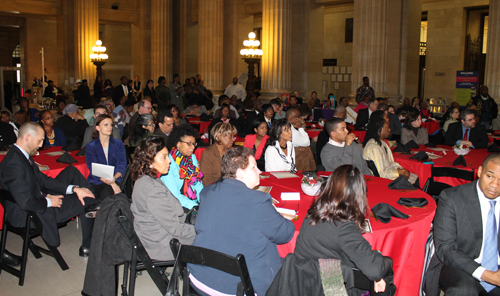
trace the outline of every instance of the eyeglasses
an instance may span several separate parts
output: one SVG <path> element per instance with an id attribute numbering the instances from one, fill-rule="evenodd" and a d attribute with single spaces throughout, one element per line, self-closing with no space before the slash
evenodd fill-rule
<path id="1" fill-rule="evenodd" d="M 152 124 L 148 124 L 148 126 L 155 127 L 155 124 L 153 122 Z"/>
<path id="2" fill-rule="evenodd" d="M 186 142 L 184 141 L 179 141 L 179 142 L 187 144 L 189 146 L 196 147 L 197 145 L 197 143 Z"/>

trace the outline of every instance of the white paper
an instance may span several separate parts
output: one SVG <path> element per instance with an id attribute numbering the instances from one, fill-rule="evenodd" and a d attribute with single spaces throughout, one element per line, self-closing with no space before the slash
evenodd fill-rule
<path id="1" fill-rule="evenodd" d="M 92 175 L 98 177 L 106 179 L 112 180 L 114 176 L 114 166 L 105 165 L 96 163 L 92 163 Z"/>
<path id="2" fill-rule="evenodd" d="M 291 173 L 289 172 L 274 172 L 270 174 L 279 179 L 292 178 L 299 178 L 299 176 Z"/>
<path id="3" fill-rule="evenodd" d="M 49 156 L 59 156 L 64 154 L 64 151 L 56 151 L 58 152 L 53 152 L 43 153 Z"/>
<path id="4" fill-rule="evenodd" d="M 276 207 L 277 212 L 281 213 L 279 214 L 291 215 L 295 216 L 296 214 L 295 210 L 291 209 L 282 208 Z"/>
<path id="5" fill-rule="evenodd" d="M 428 148 L 429 150 L 438 151 L 451 151 L 451 150 L 443 148 L 438 147 L 436 148 Z"/>
<path id="6" fill-rule="evenodd" d="M 291 200 L 300 200 L 300 193 L 298 192 L 282 192 L 281 195 L 281 199 L 282 201 Z"/>

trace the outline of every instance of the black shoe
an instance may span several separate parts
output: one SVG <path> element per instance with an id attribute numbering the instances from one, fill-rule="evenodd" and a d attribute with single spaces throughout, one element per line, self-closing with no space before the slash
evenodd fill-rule
<path id="1" fill-rule="evenodd" d="M 81 246 L 79 250 L 79 256 L 82 257 L 88 257 L 90 253 L 90 248 L 86 248 L 82 246 Z"/>
<path id="2" fill-rule="evenodd" d="M 3 263 L 16 267 L 20 265 L 21 263 L 21 257 L 13 254 L 6 250 L 5 249 L 2 259 L 2 263 Z"/>
<path id="3" fill-rule="evenodd" d="M 95 215 L 96 217 L 98 211 L 100 210 L 101 202 L 99 202 L 85 206 L 85 217 L 88 218 L 95 218 Z"/>

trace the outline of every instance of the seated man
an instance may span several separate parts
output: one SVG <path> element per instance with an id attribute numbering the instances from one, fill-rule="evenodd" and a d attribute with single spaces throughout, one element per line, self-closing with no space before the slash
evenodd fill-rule
<path id="1" fill-rule="evenodd" d="M 368 169 L 367 164 L 357 143 L 353 142 L 356 136 L 349 132 L 343 119 L 334 117 L 327 120 L 325 124 L 325 131 L 330 137 L 329 142 L 325 145 L 321 151 L 321 161 L 327 172 L 328 171 L 333 171 L 338 167 L 342 165 L 348 164 L 356 166 L 364 175 L 372 175 L 372 172 Z"/>
<path id="2" fill-rule="evenodd" d="M 487 156 L 478 170 L 479 179 L 467 184 L 446 189 L 440 193 L 439 202 L 434 220 L 434 240 L 436 251 L 432 258 L 426 274 L 426 292 L 428 296 L 440 295 L 439 286 L 444 289 L 446 295 L 500 295 L 499 249 L 498 220 L 500 213 L 500 206 L 498 202 L 500 194 L 500 153 L 493 153 Z"/>
<path id="3" fill-rule="evenodd" d="M 356 131 L 357 130 L 364 130 L 369 121 L 371 114 L 378 109 L 378 101 L 373 98 L 368 101 L 368 108 L 362 109 L 358 111 L 358 114 L 355 126 Z"/>
<path id="4" fill-rule="evenodd" d="M 159 112 L 157 118 L 158 122 L 158 126 L 154 133 L 154 135 L 158 135 L 162 137 L 164 140 L 165 144 L 167 143 L 168 139 L 168 137 L 172 131 L 174 126 L 174 123 L 173 114 L 169 111 L 164 110 Z"/>
<path id="5" fill-rule="evenodd" d="M 323 128 L 323 129 L 319 134 L 317 138 L 315 159 L 317 164 L 322 164 L 320 155 L 323 148 L 328 142 L 330 138 L 327 132 L 326 133 L 326 128 Z M 353 125 L 348 122 L 347 121 L 346 117 L 348 116 L 347 113 L 347 109 L 342 105 L 340 105 L 336 107 L 334 111 L 333 118 L 339 118 L 345 121 L 346 121 L 346 128 L 350 133 L 353 129 Z"/>
<path id="6" fill-rule="evenodd" d="M 446 133 L 445 140 L 445 144 L 451 146 L 456 144 L 465 145 L 475 148 L 486 148 L 488 143 L 488 138 L 485 127 L 481 124 L 477 124 L 475 118 L 477 114 L 475 110 L 465 109 L 460 112 L 460 122 L 450 124 Z"/>
<path id="7" fill-rule="evenodd" d="M 92 135 L 95 128 L 95 124 L 86 128 L 85 133 L 83 138 L 82 147 L 83 148 L 89 143 L 93 141 Z M 109 114 L 108 110 L 107 109 L 104 105 L 97 105 L 94 109 L 94 119 L 95 119 L 100 115 L 105 114 Z M 112 133 L 112 137 L 116 139 L 121 141 L 121 139 L 120 130 L 115 126 L 113 126 Z"/>
<path id="8" fill-rule="evenodd" d="M 88 256 L 90 249 L 93 221 L 85 217 L 85 206 L 95 203 L 93 192 L 89 191 L 90 185 L 85 178 L 74 166 L 69 166 L 54 179 L 41 173 L 29 154 L 42 147 L 45 137 L 45 133 L 42 127 L 33 122 L 22 124 L 16 143 L 8 152 L 0 165 L 0 187 L 9 191 L 17 203 L 7 202 L 5 212 L 8 220 L 14 227 L 24 227 L 26 220 L 25 210 L 35 211 L 43 224 L 43 231 L 42 236 L 47 243 L 53 246 L 58 246 L 60 242 L 57 223 L 64 222 L 80 214 L 83 239 L 79 252 L 82 257 Z"/>

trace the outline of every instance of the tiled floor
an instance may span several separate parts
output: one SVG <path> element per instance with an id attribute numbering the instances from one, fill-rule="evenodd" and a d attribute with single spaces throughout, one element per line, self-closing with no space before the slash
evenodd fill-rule
<path id="1" fill-rule="evenodd" d="M 87 264 L 87 259 L 78 256 L 78 252 L 81 242 L 81 231 L 75 221 L 71 221 L 66 227 L 60 229 L 61 239 L 61 243 L 59 250 L 69 266 L 68 270 L 62 271 L 59 266 L 53 258 L 45 255 L 39 259 L 35 259 L 33 255 L 29 252 L 25 282 L 22 287 L 17 284 L 19 279 L 4 271 L 0 275 L 0 296 L 15 296 L 48 295 L 52 296 L 73 295 L 81 295 Z M 145 271 L 142 275 L 137 277 L 135 293 L 137 296 L 160 295 L 161 294 Z M 18 236 L 8 232 L 7 248 L 10 252 L 20 255 L 21 251 L 22 239 Z M 43 245 L 42 239 L 36 238 L 35 243 Z"/>

